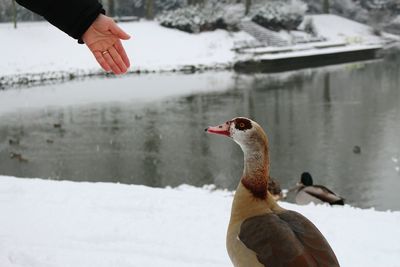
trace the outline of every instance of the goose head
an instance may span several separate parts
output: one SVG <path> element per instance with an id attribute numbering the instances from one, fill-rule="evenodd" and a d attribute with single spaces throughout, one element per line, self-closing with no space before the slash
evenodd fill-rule
<path id="1" fill-rule="evenodd" d="M 259 124 L 245 117 L 236 117 L 219 125 L 206 128 L 206 132 L 225 136 L 232 138 L 242 149 L 244 156 L 244 167 L 241 182 L 245 188 L 249 190 L 257 199 L 264 199 L 267 197 L 267 193 L 269 173 L 268 141 L 267 136 Z"/>
<path id="2" fill-rule="evenodd" d="M 232 138 L 242 149 L 245 155 L 250 152 L 266 152 L 263 150 L 266 150 L 268 145 L 268 140 L 266 135 L 264 131 L 260 125 L 254 121 L 250 119 L 243 117 L 237 117 L 216 126 L 210 126 L 205 129 L 205 131 L 212 134 L 216 134 L 226 136 Z"/>

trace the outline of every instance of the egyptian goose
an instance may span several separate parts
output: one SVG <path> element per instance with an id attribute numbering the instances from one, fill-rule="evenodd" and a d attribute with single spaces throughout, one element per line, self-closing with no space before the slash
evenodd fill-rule
<path id="1" fill-rule="evenodd" d="M 228 253 L 232 262 L 235 267 L 270 267 L 283 266 L 288 267 L 333 266 L 339 266 L 337 259 L 329 244 L 316 227 L 306 218 L 297 212 L 286 210 L 279 206 L 268 191 L 269 164 L 268 139 L 262 128 L 255 122 L 246 118 L 238 117 L 217 126 L 207 128 L 206 132 L 230 137 L 239 144 L 244 154 L 244 169 L 242 177 L 236 190 L 232 205 L 231 214 L 226 240 Z"/>
<path id="2" fill-rule="evenodd" d="M 303 172 L 301 175 L 301 179 L 296 188 L 296 195 L 295 200 L 297 204 L 304 205 L 308 204 L 312 202 L 316 204 L 327 203 L 331 205 L 344 205 L 344 198 L 337 195 L 329 189 L 324 186 L 320 185 L 313 185 L 313 180 L 311 174 L 307 172 Z"/>

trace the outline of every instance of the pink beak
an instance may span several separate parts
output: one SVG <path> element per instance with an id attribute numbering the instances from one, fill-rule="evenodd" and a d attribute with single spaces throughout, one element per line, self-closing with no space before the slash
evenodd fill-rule
<path id="1" fill-rule="evenodd" d="M 230 137 L 230 123 L 229 121 L 225 123 L 220 125 L 214 126 L 210 126 L 205 129 L 206 132 L 216 134 L 224 135 Z"/>

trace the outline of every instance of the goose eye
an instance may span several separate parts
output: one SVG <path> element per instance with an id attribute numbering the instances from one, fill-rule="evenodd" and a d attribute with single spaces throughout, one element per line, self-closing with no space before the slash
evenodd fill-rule
<path id="1" fill-rule="evenodd" d="M 236 129 L 243 131 L 248 130 L 252 128 L 252 125 L 250 120 L 245 118 L 238 118 L 234 121 L 234 125 Z"/>

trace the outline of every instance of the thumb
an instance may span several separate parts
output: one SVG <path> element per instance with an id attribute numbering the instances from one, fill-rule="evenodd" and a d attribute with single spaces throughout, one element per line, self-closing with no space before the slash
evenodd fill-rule
<path id="1" fill-rule="evenodd" d="M 110 25 L 110 30 L 114 35 L 120 39 L 126 40 L 130 39 L 130 35 L 129 35 L 125 32 L 114 22 Z"/>

